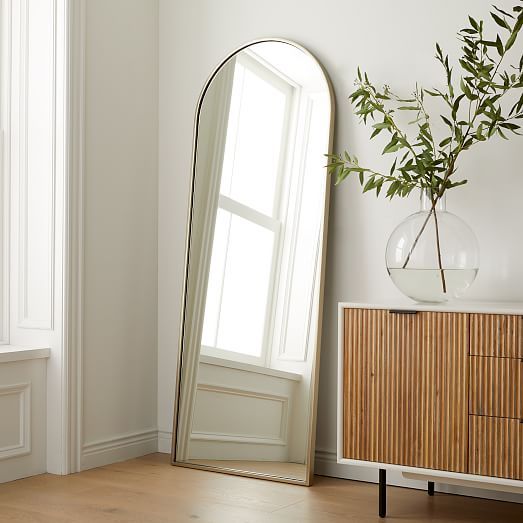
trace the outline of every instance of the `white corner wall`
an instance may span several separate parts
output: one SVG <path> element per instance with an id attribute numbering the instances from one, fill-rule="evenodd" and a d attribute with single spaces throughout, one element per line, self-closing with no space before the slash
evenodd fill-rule
<path id="1" fill-rule="evenodd" d="M 377 143 L 369 144 L 369 131 L 357 122 L 347 101 L 358 64 L 367 70 L 374 81 L 388 83 L 401 93 L 410 93 L 417 80 L 427 87 L 444 84 L 442 73 L 433 57 L 436 40 L 455 57 L 460 50 L 454 33 L 466 23 L 468 13 L 487 19 L 491 2 L 485 0 L 442 0 L 420 4 L 418 0 L 376 0 L 370 2 L 331 0 L 266 0 L 262 2 L 195 0 L 188 1 L 160 0 L 160 55 L 159 214 L 158 421 L 160 432 L 160 450 L 169 452 L 172 419 L 183 273 L 188 191 L 190 178 L 193 122 L 197 99 L 210 72 L 229 53 L 242 44 L 260 37 L 277 36 L 293 40 L 307 47 L 324 65 L 332 79 L 337 99 L 335 152 L 348 147 L 365 163 L 377 168 L 386 165 L 379 155 Z M 385 273 L 384 247 L 392 228 L 417 208 L 416 198 L 389 203 L 372 195 L 362 196 L 357 183 L 347 183 L 332 191 L 318 418 L 317 460 L 318 468 L 336 475 L 374 480 L 374 476 L 366 476 L 355 468 L 342 467 L 335 463 L 336 433 L 336 307 L 338 301 L 375 301 L 399 296 Z M 520 240 L 523 217 L 519 200 L 523 190 L 520 162 L 523 138 L 515 138 L 508 142 L 496 139 L 467 153 L 459 167 L 471 184 L 455 191 L 448 197 L 448 207 L 467 221 L 476 231 L 482 250 L 481 272 L 468 298 L 498 300 L 523 300 L 523 248 Z M 512 0 L 500 0 L 499 6 L 512 7 Z M 407 484 L 397 476 L 392 481 Z"/>
<path id="2" fill-rule="evenodd" d="M 86 16 L 84 225 L 84 283 L 82 370 L 82 407 L 83 421 L 81 463 L 84 469 L 157 450 L 157 284 L 158 156 L 158 4 L 156 0 L 89 0 L 85 2 Z"/>

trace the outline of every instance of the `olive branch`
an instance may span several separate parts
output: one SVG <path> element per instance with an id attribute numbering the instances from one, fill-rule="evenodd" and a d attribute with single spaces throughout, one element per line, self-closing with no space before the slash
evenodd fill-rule
<path id="1" fill-rule="evenodd" d="M 392 136 L 381 153 L 394 155 L 390 171 L 383 173 L 360 165 L 357 157 L 346 151 L 340 154 L 328 155 L 328 173 L 334 176 L 337 186 L 352 174 L 357 175 L 364 192 L 375 191 L 377 196 L 385 189 L 387 198 L 408 196 L 416 188 L 426 191 L 431 200 L 431 208 L 403 263 L 403 268 L 407 267 L 413 252 L 431 217 L 435 220 L 437 252 L 443 292 L 447 290 L 441 255 L 440 239 L 436 206 L 447 190 L 469 183 L 467 179 L 456 179 L 457 161 L 462 153 L 478 143 L 487 141 L 496 135 L 506 140 L 509 134 L 521 134 L 518 121 L 523 119 L 523 93 L 509 103 L 507 94 L 517 92 L 523 87 L 523 54 L 516 65 L 504 65 L 523 25 L 523 5 L 515 5 L 510 13 L 495 6 L 490 14 L 498 29 L 494 36 L 485 36 L 485 23 L 469 16 L 469 25 L 459 31 L 457 36 L 461 43 L 463 53 L 459 60 L 460 72 L 458 82 L 448 57 L 436 42 L 436 58 L 444 69 L 446 81 L 443 89 L 426 89 L 417 85 L 410 98 L 402 98 L 392 92 L 389 86 L 377 87 L 370 81 L 368 75 L 358 68 L 355 91 L 348 97 L 363 124 L 373 122 L 371 140 L 385 131 Z M 426 107 L 426 96 L 441 100 L 446 110 L 438 117 L 443 121 L 446 134 L 442 139 L 436 139 L 431 124 L 431 117 Z M 408 134 L 397 122 L 397 114 L 406 111 L 412 112 L 415 118 L 409 123 L 417 132 Z"/>

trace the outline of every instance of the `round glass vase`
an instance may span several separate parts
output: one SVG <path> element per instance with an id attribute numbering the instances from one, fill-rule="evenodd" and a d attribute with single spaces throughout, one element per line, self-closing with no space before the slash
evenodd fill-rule
<path id="1" fill-rule="evenodd" d="M 388 272 L 395 285 L 403 294 L 416 301 L 430 303 L 442 303 L 462 296 L 474 281 L 479 269 L 479 248 L 477 240 L 472 230 L 462 219 L 446 210 L 446 195 L 439 198 L 434 206 L 430 191 L 422 191 L 420 211 L 406 218 L 391 234 L 386 249 L 386 263 Z"/>

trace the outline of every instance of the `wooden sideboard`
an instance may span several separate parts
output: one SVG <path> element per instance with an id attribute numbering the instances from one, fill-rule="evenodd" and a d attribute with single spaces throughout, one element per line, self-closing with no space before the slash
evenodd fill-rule
<path id="1" fill-rule="evenodd" d="M 385 469 L 397 469 L 409 473 L 418 473 L 439 482 L 473 481 L 474 485 L 523 492 L 523 304 L 506 305 L 466 304 L 439 306 L 413 305 L 397 307 L 341 303 L 339 309 L 338 430 L 338 462 L 380 468 L 380 485 L 384 490 Z M 431 481 L 428 492 L 434 490 Z"/>

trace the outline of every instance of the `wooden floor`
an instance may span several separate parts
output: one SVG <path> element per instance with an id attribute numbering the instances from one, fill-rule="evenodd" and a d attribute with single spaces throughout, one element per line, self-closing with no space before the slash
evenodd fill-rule
<path id="1" fill-rule="evenodd" d="M 0 522 L 39 522 L 52 523 L 75 522 L 96 523 L 100 522 L 165 523 L 170 522 L 229 523 L 361 523 L 382 521 L 377 516 L 377 485 L 319 477 L 313 487 L 309 488 L 170 466 L 168 455 L 155 454 L 141 458 L 64 477 L 44 475 L 0 485 Z M 470 522 L 523 523 L 523 505 L 446 495 L 427 496 L 426 492 L 390 487 L 388 491 L 389 503 L 389 521 L 396 523 L 433 522 L 465 523 Z"/>

